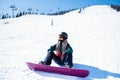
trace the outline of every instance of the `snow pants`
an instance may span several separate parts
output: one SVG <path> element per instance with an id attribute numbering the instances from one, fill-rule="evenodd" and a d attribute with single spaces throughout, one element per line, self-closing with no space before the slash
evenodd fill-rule
<path id="1" fill-rule="evenodd" d="M 72 54 L 65 53 L 62 57 L 61 59 L 56 56 L 54 52 L 49 52 L 46 57 L 45 59 L 46 65 L 50 65 L 53 59 L 55 62 L 56 63 L 61 66 L 65 66 L 63 65 L 68 64 L 72 66 L 73 66 L 72 55 Z"/>

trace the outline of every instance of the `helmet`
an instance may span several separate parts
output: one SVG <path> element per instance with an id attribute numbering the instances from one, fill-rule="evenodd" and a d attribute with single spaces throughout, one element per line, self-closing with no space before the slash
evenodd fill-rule
<path id="1" fill-rule="evenodd" d="M 66 32 L 62 32 L 58 35 L 61 36 L 65 39 L 68 39 L 68 34 Z"/>

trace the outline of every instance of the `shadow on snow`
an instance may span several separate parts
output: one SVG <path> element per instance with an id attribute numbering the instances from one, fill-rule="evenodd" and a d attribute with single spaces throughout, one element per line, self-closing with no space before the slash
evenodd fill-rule
<path id="1" fill-rule="evenodd" d="M 104 79 L 108 77 L 109 76 L 111 76 L 116 78 L 120 78 L 120 74 L 107 71 L 99 69 L 99 68 L 86 65 L 75 63 L 74 62 L 74 67 L 72 68 L 79 68 L 77 69 L 81 68 L 79 69 L 85 69 L 90 71 L 90 73 L 88 77 L 86 78 L 92 79 L 96 78 L 97 79 Z"/>
<path id="2" fill-rule="evenodd" d="M 42 76 L 53 78 L 51 77 L 58 78 L 59 78 L 67 80 L 87 80 L 100 79 L 104 79 L 108 77 L 109 76 L 115 77 L 116 78 L 120 78 L 120 74 L 107 71 L 99 69 L 99 68 L 91 66 L 81 64 L 75 63 L 74 64 L 73 68 L 80 69 L 85 69 L 90 71 L 90 73 L 88 77 L 84 78 L 77 77 L 71 76 L 73 77 L 69 76 L 61 75 L 53 73 L 53 74 L 45 72 L 37 71 L 33 71 L 39 75 L 43 75 Z"/>
<path id="3" fill-rule="evenodd" d="M 70 76 L 66 75 L 68 76 L 55 73 L 51 73 L 39 71 L 33 71 L 39 75 L 44 76 L 44 79 L 46 80 L 45 77 L 49 77 L 50 79 L 50 80 L 54 78 L 57 78 L 55 79 L 57 80 L 58 77 L 58 79 L 67 80 L 90 80 L 92 79 L 78 77 Z"/>

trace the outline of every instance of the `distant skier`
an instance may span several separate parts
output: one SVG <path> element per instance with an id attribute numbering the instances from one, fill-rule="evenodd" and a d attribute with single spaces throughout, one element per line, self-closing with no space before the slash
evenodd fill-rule
<path id="1" fill-rule="evenodd" d="M 44 61 L 40 61 L 39 64 L 50 65 L 53 59 L 55 62 L 56 63 L 61 66 L 65 66 L 69 68 L 72 68 L 73 64 L 72 56 L 73 50 L 69 43 L 67 42 L 68 36 L 69 35 L 65 32 L 61 32 L 59 35 L 59 38 L 57 43 L 49 48 L 48 51 L 48 53 Z"/>

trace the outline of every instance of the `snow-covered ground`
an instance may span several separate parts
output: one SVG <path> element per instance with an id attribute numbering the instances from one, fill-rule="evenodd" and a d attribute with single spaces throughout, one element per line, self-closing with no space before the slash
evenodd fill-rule
<path id="1" fill-rule="evenodd" d="M 117 12 L 109 7 L 110 6 L 106 6 L 102 5 L 104 6 L 93 6 L 86 8 L 80 13 L 78 13 L 79 10 L 74 11 L 66 14 L 64 15 L 57 16 L 35 15 L 31 15 L 23 16 L 18 18 L 10 19 L 0 20 L 0 80 L 120 80 L 120 12 Z M 86 69 L 90 71 L 90 75 L 86 78 L 83 79 L 78 77 L 68 76 L 56 74 L 52 74 L 43 72 L 34 72 L 28 69 L 25 62 L 32 62 L 37 63 L 41 60 L 43 60 L 47 53 L 47 49 L 52 45 L 56 43 L 58 38 L 58 34 L 63 31 L 68 32 L 69 38 L 68 40 L 69 42 L 73 48 L 74 52 L 73 54 L 74 68 Z M 58 66 L 53 62 L 52 65 L 54 66 Z M 51 25 L 52 21 L 53 19 L 53 25 Z"/>

